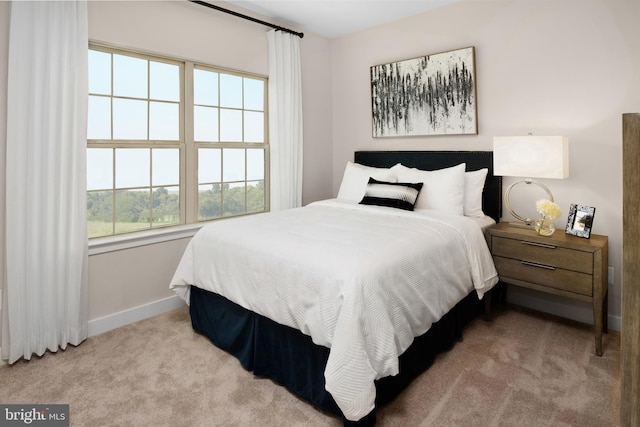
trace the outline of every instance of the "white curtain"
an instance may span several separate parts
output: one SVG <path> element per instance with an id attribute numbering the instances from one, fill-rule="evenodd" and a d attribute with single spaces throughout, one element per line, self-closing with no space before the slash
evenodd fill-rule
<path id="1" fill-rule="evenodd" d="M 302 206 L 302 166 L 303 144 L 302 105 L 300 57 L 299 48 L 299 37 L 295 35 L 281 31 L 272 30 L 267 33 L 269 54 L 269 122 L 271 169 L 270 208 L 273 211 Z"/>
<path id="2" fill-rule="evenodd" d="M 2 336 L 2 358 L 10 363 L 37 355 L 79 344 L 87 337 L 87 281 L 86 182 L 86 142 L 88 59 L 87 5 L 85 1 L 59 2 L 15 2 L 11 4 L 8 71 L 6 161 L 6 274 L 3 281 Z"/>

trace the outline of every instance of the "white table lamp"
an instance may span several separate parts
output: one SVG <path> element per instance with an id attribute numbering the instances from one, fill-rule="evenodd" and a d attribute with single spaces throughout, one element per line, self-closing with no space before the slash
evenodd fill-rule
<path id="1" fill-rule="evenodd" d="M 535 178 L 550 178 L 563 179 L 569 177 L 569 155 L 568 138 L 561 136 L 536 136 L 530 135 L 524 136 L 493 137 L 493 149 L 494 175 L 507 176 L 526 177 L 525 179 L 518 181 L 508 187 L 505 193 L 505 204 L 508 212 L 527 226 L 532 226 L 533 219 L 521 216 L 514 211 L 511 205 L 509 196 L 512 189 L 520 183 L 535 184 L 545 190 L 550 201 L 554 201 L 551 191 L 543 184 L 532 179 Z"/>

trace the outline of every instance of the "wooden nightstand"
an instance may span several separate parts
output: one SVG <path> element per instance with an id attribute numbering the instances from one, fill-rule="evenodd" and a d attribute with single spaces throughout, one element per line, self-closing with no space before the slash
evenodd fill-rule
<path id="1" fill-rule="evenodd" d="M 595 351 L 598 356 L 602 356 L 602 332 L 607 332 L 608 300 L 608 236 L 591 235 L 590 240 L 569 235 L 562 230 L 558 230 L 550 237 L 538 236 L 534 230 L 515 227 L 503 222 L 489 228 L 489 245 L 500 281 L 506 283 L 592 303 L 594 315 L 595 335 Z"/>

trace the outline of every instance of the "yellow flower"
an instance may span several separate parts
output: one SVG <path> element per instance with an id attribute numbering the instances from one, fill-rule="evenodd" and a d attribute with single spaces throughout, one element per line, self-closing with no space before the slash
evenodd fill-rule
<path id="1" fill-rule="evenodd" d="M 557 204 L 546 199 L 541 199 L 536 202 L 536 210 L 545 218 L 552 220 L 558 219 L 563 214 L 560 208 Z"/>

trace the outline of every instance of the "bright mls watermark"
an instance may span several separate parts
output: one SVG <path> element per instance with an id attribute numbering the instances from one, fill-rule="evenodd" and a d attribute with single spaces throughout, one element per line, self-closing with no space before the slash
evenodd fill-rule
<path id="1" fill-rule="evenodd" d="M 69 427 L 69 404 L 52 404 L 48 405 L 44 404 L 33 405 L 27 404 L 10 404 L 8 405 L 0 404 L 0 427 L 9 426 L 23 426 L 27 425 L 31 426 L 62 427 Z"/>

